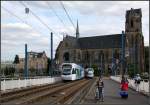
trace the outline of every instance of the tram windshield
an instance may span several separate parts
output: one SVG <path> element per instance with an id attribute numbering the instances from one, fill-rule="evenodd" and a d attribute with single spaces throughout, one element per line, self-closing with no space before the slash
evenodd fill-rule
<path id="1" fill-rule="evenodd" d="M 63 75 L 70 75 L 71 73 L 71 69 L 63 69 Z"/>

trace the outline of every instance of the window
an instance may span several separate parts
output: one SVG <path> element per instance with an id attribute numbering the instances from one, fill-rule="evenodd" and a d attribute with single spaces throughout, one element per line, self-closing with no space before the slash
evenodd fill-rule
<path id="1" fill-rule="evenodd" d="M 131 27 L 133 27 L 133 18 L 131 21 Z"/>
<path id="2" fill-rule="evenodd" d="M 69 61 L 69 53 L 67 52 L 63 54 L 65 55 L 62 57 L 64 57 L 64 61 Z"/>
<path id="3" fill-rule="evenodd" d="M 117 50 L 115 50 L 114 54 L 114 58 L 119 59 L 119 54 Z"/>
<path id="4" fill-rule="evenodd" d="M 65 46 L 66 47 L 68 47 L 68 43 L 66 41 Z"/>
<path id="5" fill-rule="evenodd" d="M 71 73 L 71 69 L 63 69 L 63 75 L 70 75 Z"/>
<path id="6" fill-rule="evenodd" d="M 95 60 L 98 60 L 99 57 L 97 52 L 95 52 Z"/>
<path id="7" fill-rule="evenodd" d="M 89 55 L 88 51 L 86 51 L 85 56 L 85 60 L 88 61 L 89 59 Z"/>
<path id="8" fill-rule="evenodd" d="M 76 68 L 76 72 L 77 76 L 80 76 L 80 72 L 79 69 Z"/>
<path id="9" fill-rule="evenodd" d="M 78 55 L 78 60 L 80 60 L 80 56 L 81 57 L 79 52 Z"/>
<path id="10" fill-rule="evenodd" d="M 72 74 L 76 74 L 76 71 L 73 67 Z"/>

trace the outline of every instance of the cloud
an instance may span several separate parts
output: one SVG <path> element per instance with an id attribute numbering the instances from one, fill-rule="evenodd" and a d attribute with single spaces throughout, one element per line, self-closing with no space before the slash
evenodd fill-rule
<path id="1" fill-rule="evenodd" d="M 40 37 L 40 35 L 34 31 L 33 31 L 31 27 L 23 23 L 9 23 L 5 24 L 2 24 L 2 30 L 1 28 L 2 34 L 2 40 L 6 39 L 4 40 L 20 41 L 20 39 L 23 39 L 25 41 L 27 39 L 31 39 L 35 38 Z"/>
<path id="2" fill-rule="evenodd" d="M 27 24 L 21 23 L 9 23 L 7 24 L 2 24 L 2 28 L 4 29 L 7 28 L 8 30 L 11 29 L 14 31 L 18 30 L 22 30 L 20 31 L 25 30 L 31 30 L 31 26 L 30 28 Z"/>
<path id="3" fill-rule="evenodd" d="M 145 44 L 149 42 L 149 5 L 148 1 L 85 1 L 62 1 L 65 7 L 73 21 L 75 24 L 77 19 L 79 20 L 79 29 L 81 36 L 80 34 L 81 37 L 90 36 L 101 35 L 116 34 L 121 33 L 121 31 L 125 29 L 125 16 L 126 10 L 129 10 L 131 8 L 141 8 L 142 10 L 142 26 Z M 50 33 L 51 31 L 49 30 L 31 13 L 27 15 L 24 10 L 24 6 L 19 3 L 19 1 L 2 1 L 1 3 L 3 7 L 7 8 L 9 10 L 13 13 L 20 17 L 22 20 L 29 24 L 29 25 L 22 23 L 15 17 L 11 15 L 2 9 L 1 14 L 1 18 L 2 22 L 1 26 L 2 50 L 2 57 L 5 56 L 11 56 L 10 52 L 12 52 L 12 54 L 24 52 L 24 44 L 28 42 L 29 50 L 41 51 L 45 50 L 48 56 L 50 53 Z M 27 1 L 23 1 L 33 12 L 51 28 L 55 31 L 54 36 L 54 49 L 56 49 L 59 43 L 62 39 L 63 33 L 67 33 L 66 32 L 70 35 L 75 36 L 75 31 L 68 19 L 63 9 L 60 4 L 60 1 Z M 63 21 L 65 24 L 65 28 L 63 25 L 60 21 L 50 9 L 47 4 L 47 2 L 49 2 L 50 6 L 53 8 Z"/>
<path id="4" fill-rule="evenodd" d="M 4 58 L 7 54 L 8 55 L 13 57 L 15 54 L 24 55 L 24 46 L 26 42 L 28 45 L 28 51 L 35 51 L 40 52 L 44 50 L 48 54 L 49 54 L 50 44 L 50 33 L 48 36 L 42 35 L 36 32 L 29 26 L 23 23 L 8 23 L 6 24 L 2 24 L 2 39 L 1 43 L 2 47 L 1 52 L 2 50 L 2 55 Z M 54 48 L 55 50 L 58 45 L 58 44 L 61 39 L 59 38 L 54 37 Z M 9 53 L 12 52 L 12 54 Z"/>

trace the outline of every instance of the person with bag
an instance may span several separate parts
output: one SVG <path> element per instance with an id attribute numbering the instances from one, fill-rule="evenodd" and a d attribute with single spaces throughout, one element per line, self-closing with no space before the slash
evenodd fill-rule
<path id="1" fill-rule="evenodd" d="M 135 85 L 137 93 L 139 90 L 140 92 L 139 84 L 140 86 L 141 78 L 139 74 L 137 74 L 135 80 Z"/>

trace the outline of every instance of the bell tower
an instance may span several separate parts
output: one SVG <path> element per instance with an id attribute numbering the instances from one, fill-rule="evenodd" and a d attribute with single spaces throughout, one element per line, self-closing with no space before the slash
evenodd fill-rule
<path id="1" fill-rule="evenodd" d="M 134 65 L 134 73 L 139 73 L 143 71 L 144 71 L 144 40 L 142 32 L 142 13 L 141 9 L 135 9 L 131 8 L 131 9 L 126 11 L 126 15 L 125 30 L 126 38 L 127 42 L 127 46 L 129 50 L 129 65 L 130 63 L 133 67 Z"/>
<path id="2" fill-rule="evenodd" d="M 130 11 L 129 9 L 126 13 L 126 24 L 125 28 L 126 32 L 142 32 L 142 20 L 141 22 L 142 14 L 141 9 L 134 9 L 132 7 Z"/>

